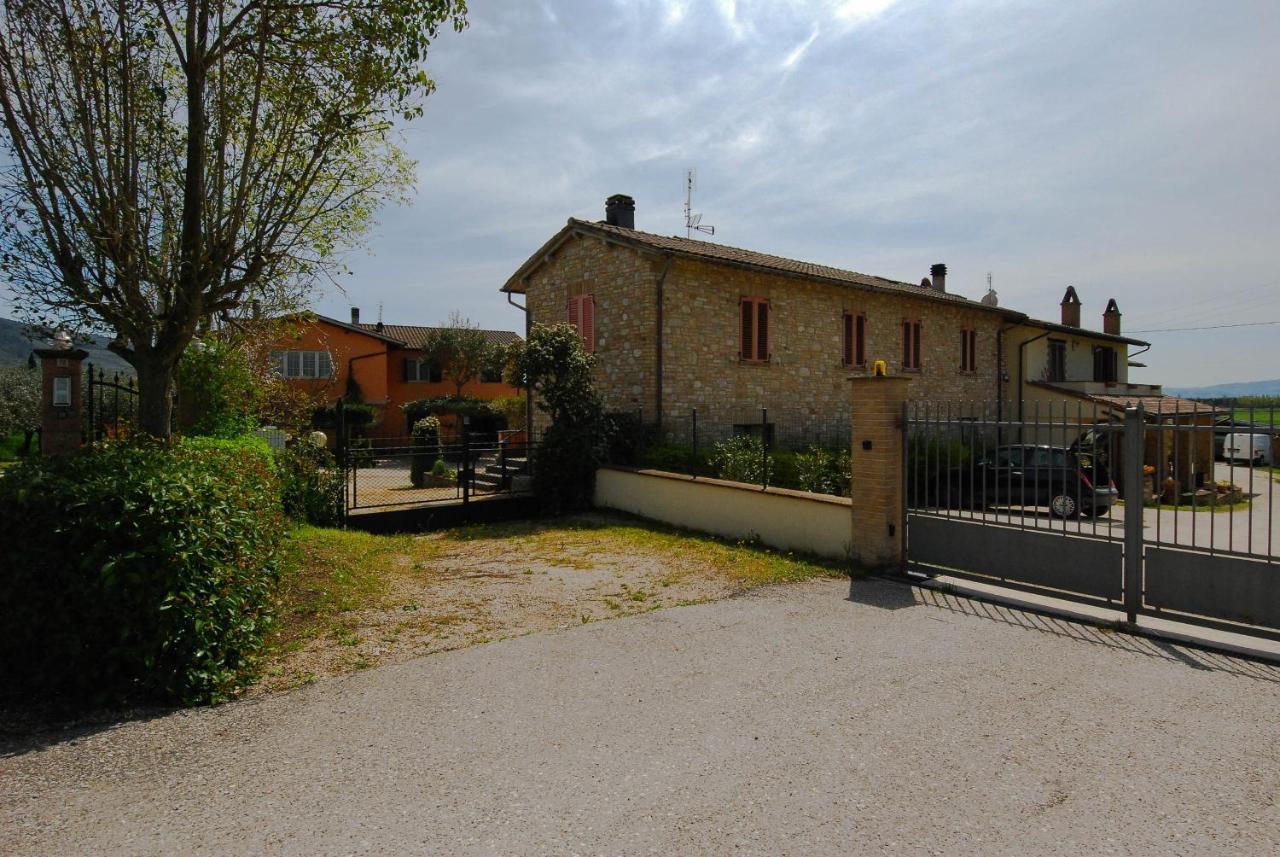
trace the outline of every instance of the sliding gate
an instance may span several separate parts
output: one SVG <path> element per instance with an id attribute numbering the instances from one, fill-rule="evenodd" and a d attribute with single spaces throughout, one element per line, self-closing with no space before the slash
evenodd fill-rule
<path id="1" fill-rule="evenodd" d="M 965 580 L 1123 611 L 1131 623 L 1144 615 L 1280 640 L 1280 523 L 1273 509 L 1280 496 L 1280 470 L 1251 461 L 1214 461 L 1214 418 L 1207 405 L 1180 411 L 1131 409 L 1119 420 L 1103 407 L 1087 405 L 1049 410 L 1028 406 L 1020 419 L 981 406 L 908 404 L 904 416 L 904 482 L 907 571 L 912 574 Z M 1277 434 L 1274 421 L 1259 433 Z"/>

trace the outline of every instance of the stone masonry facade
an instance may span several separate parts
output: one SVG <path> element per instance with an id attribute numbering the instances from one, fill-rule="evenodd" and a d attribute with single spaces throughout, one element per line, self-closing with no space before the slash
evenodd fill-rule
<path id="1" fill-rule="evenodd" d="M 533 324 L 565 322 L 569 297 L 590 293 L 595 298 L 596 385 L 610 411 L 640 412 L 647 424 L 657 421 L 658 359 L 657 331 L 659 280 L 662 284 L 661 418 L 673 441 L 686 442 L 692 410 L 696 408 L 699 437 L 713 440 L 732 432 L 734 426 L 760 421 L 760 408 L 768 408 L 768 420 L 783 438 L 847 435 L 850 410 L 849 377 L 870 372 L 875 360 L 885 360 L 890 375 L 910 375 L 912 398 L 937 402 L 993 402 L 997 396 L 998 358 L 997 333 L 1005 319 L 980 305 L 831 284 L 818 280 L 639 250 L 582 233 L 560 244 L 526 280 L 527 303 Z M 770 359 L 762 364 L 739 359 L 740 301 L 745 296 L 769 301 Z M 865 314 L 866 366 L 852 368 L 841 363 L 844 313 Z M 921 369 L 903 369 L 903 320 L 921 322 Z M 976 331 L 976 364 L 972 371 L 961 371 L 961 329 Z"/>

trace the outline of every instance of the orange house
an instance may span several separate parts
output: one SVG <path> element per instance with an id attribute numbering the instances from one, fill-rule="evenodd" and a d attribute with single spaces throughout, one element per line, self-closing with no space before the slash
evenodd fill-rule
<path id="1" fill-rule="evenodd" d="M 378 435 L 406 435 L 411 431 L 401 406 L 410 401 L 456 394 L 456 385 L 443 375 L 440 367 L 429 364 L 423 350 L 435 327 L 359 323 L 359 309 L 352 307 L 350 323 L 323 316 L 310 316 L 271 352 L 276 372 L 310 392 L 317 403 L 332 404 L 347 394 L 380 410 L 382 416 L 371 432 Z M 463 396 L 488 400 L 521 394 L 520 390 L 506 383 L 501 377 L 483 374 L 462 387 Z M 486 330 L 482 331 L 493 345 L 505 346 L 522 339 L 512 331 Z"/>

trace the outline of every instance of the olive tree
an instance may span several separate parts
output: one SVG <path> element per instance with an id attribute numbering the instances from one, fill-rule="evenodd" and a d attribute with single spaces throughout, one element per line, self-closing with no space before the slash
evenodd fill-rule
<path id="1" fill-rule="evenodd" d="M 33 320 L 110 329 L 115 335 L 111 348 L 134 366 L 139 381 L 141 429 L 161 437 L 170 432 L 174 369 L 193 337 L 217 318 L 235 315 L 251 304 L 280 311 L 300 306 L 317 278 L 335 273 L 344 251 L 360 241 L 381 203 L 403 197 L 412 180 L 413 168 L 399 147 L 393 123 L 417 117 L 434 85 L 421 66 L 441 27 L 464 28 L 466 0 L 0 0 L 0 265 L 21 312 Z"/>
<path id="2" fill-rule="evenodd" d="M 455 395 L 460 398 L 465 385 L 494 365 L 500 350 L 490 342 L 485 333 L 455 310 L 451 315 L 447 326 L 435 329 L 426 342 L 424 351 L 428 359 L 440 368 L 442 375 L 455 385 Z"/>

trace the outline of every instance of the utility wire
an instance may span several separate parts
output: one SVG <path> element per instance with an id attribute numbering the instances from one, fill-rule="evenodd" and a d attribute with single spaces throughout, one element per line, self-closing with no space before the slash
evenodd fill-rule
<path id="1" fill-rule="evenodd" d="M 1128 331 L 1125 333 L 1155 333 L 1178 332 L 1233 328 L 1276 325 L 1280 324 L 1280 320 L 1271 321 L 1244 323 L 1225 324 L 1189 327 L 1135 330 Z"/>

